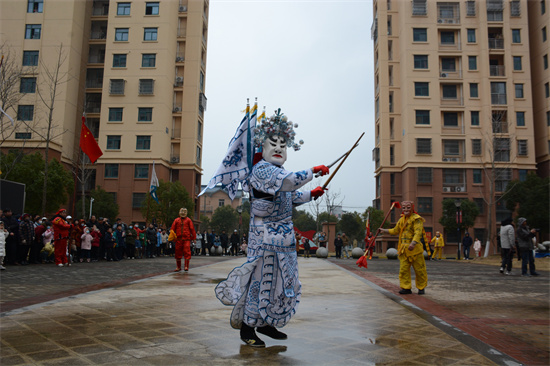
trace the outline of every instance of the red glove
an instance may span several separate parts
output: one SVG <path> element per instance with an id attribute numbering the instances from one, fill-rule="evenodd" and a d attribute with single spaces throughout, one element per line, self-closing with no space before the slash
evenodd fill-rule
<path id="1" fill-rule="evenodd" d="M 315 198 L 322 196 L 324 193 L 324 189 L 321 187 L 319 186 L 317 187 L 311 191 L 311 196 Z"/>
<path id="2" fill-rule="evenodd" d="M 316 173 L 320 173 L 321 177 L 323 175 L 329 174 L 329 168 L 324 165 L 319 165 L 319 166 L 312 167 L 314 175 Z"/>

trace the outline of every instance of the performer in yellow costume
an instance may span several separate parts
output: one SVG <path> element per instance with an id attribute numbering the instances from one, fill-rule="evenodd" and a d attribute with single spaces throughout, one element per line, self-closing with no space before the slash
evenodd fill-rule
<path id="1" fill-rule="evenodd" d="M 431 241 L 431 243 L 435 243 L 434 246 L 434 251 L 431 260 L 435 260 L 437 254 L 439 256 L 438 260 L 441 260 L 442 256 L 442 249 L 444 246 L 444 240 L 439 231 L 437 231 L 435 236 Z"/>
<path id="2" fill-rule="evenodd" d="M 426 266 L 423 254 L 424 250 L 420 239 L 423 238 L 424 232 L 423 224 L 425 220 L 414 211 L 414 203 L 411 201 L 405 201 L 401 203 L 402 209 L 402 213 L 401 217 L 394 228 L 390 229 L 379 229 L 380 232 L 392 235 L 399 235 L 398 254 L 400 265 L 399 277 L 401 290 L 398 292 L 401 294 L 412 294 L 411 287 L 412 288 L 410 267 L 413 266 L 415 273 L 415 282 L 419 295 L 425 294 L 425 288 L 427 285 L 427 273 Z"/>

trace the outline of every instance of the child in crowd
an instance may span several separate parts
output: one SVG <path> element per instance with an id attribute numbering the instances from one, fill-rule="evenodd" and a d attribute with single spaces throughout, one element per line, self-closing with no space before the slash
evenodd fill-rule
<path id="1" fill-rule="evenodd" d="M 84 232 L 81 236 L 81 253 L 80 260 L 81 264 L 85 259 L 88 264 L 91 260 L 91 252 L 93 237 L 90 233 L 90 229 L 87 227 L 85 227 Z"/>
<path id="2" fill-rule="evenodd" d="M 481 246 L 481 242 L 480 241 L 476 236 L 473 247 L 475 251 L 475 258 L 480 257 Z"/>

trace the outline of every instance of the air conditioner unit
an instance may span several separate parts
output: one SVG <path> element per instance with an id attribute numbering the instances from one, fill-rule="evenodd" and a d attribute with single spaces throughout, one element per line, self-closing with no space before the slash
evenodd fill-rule
<path id="1" fill-rule="evenodd" d="M 178 83 L 182 83 L 183 81 L 183 77 L 179 76 L 181 77 L 176 77 L 176 82 Z"/>
<path id="2" fill-rule="evenodd" d="M 465 192 L 466 190 L 464 186 L 457 186 L 455 189 L 456 192 Z"/>
<path id="3" fill-rule="evenodd" d="M 179 107 L 174 107 L 173 111 L 176 112 L 180 112 L 181 110 L 181 108 Z"/>
<path id="4" fill-rule="evenodd" d="M 438 23 L 443 23 L 443 19 L 438 19 Z"/>
<path id="5" fill-rule="evenodd" d="M 180 161 L 179 157 L 171 157 L 171 163 L 179 163 L 179 159 Z"/>
<path id="6" fill-rule="evenodd" d="M 443 187 L 443 192 L 450 192 L 451 191 L 450 187 Z"/>
<path id="7" fill-rule="evenodd" d="M 459 162 L 459 158 L 450 158 L 446 157 L 448 158 L 443 158 L 442 161 L 445 162 Z"/>
<path id="8" fill-rule="evenodd" d="M 184 60 L 184 58 L 182 57 L 176 57 L 176 62 L 183 62 Z"/>
<path id="9" fill-rule="evenodd" d="M 449 77 L 448 76 L 448 74 L 446 73 L 441 73 L 440 77 L 441 76 L 443 78 Z"/>
<path id="10" fill-rule="evenodd" d="M 180 6 L 179 8 L 179 12 L 186 12 L 187 10 L 187 6 Z"/>

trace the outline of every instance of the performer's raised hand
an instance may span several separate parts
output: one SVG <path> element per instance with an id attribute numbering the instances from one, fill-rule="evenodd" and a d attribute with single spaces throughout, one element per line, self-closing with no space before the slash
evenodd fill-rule
<path id="1" fill-rule="evenodd" d="M 317 173 L 319 173 L 318 176 L 320 175 L 321 176 L 328 174 L 329 174 L 329 169 L 327 166 L 323 165 L 319 165 L 312 168 L 314 174 Z"/>
<path id="2" fill-rule="evenodd" d="M 323 188 L 319 186 L 315 188 L 311 191 L 311 196 L 315 198 L 316 199 L 321 196 L 325 193 Z"/>

